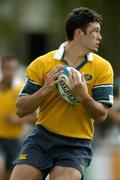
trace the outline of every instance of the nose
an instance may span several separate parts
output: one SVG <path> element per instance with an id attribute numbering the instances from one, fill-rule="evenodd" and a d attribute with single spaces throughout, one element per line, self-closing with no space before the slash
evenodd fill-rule
<path id="1" fill-rule="evenodd" d="M 98 38 L 101 42 L 102 38 L 102 37 L 100 33 L 99 34 Z"/>

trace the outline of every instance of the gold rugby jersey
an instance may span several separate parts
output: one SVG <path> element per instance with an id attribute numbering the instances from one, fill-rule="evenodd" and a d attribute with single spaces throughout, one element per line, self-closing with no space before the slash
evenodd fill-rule
<path id="1" fill-rule="evenodd" d="M 93 139 L 94 129 L 93 125 L 95 121 L 88 115 L 87 111 L 81 104 L 77 105 L 73 105 L 68 103 L 61 97 L 59 95 L 56 88 L 50 95 L 45 98 L 41 106 L 38 114 L 38 118 L 37 125 L 41 125 L 50 131 L 60 135 L 65 135 L 63 136 L 71 137 L 89 139 Z M 110 107 L 113 103 L 113 71 L 111 66 L 109 62 L 104 59 L 96 54 L 92 53 L 86 55 L 85 60 L 76 68 L 80 73 L 84 73 L 88 88 L 89 95 L 95 100 L 101 103 L 105 104 Z M 39 57 L 32 62 L 28 67 L 26 71 L 26 77 L 27 75 L 26 83 L 20 95 L 20 96 L 27 95 L 31 95 L 42 87 L 45 81 L 46 76 L 48 72 L 54 68 L 59 64 L 66 65 L 63 58 L 64 52 L 64 48 L 67 43 L 63 43 L 58 50 L 52 51 L 44 55 Z"/>
<path id="2" fill-rule="evenodd" d="M 16 85 L 8 89 L 3 91 L 3 90 L 0 89 L 0 138 L 11 139 L 15 139 L 20 137 L 22 133 L 22 125 L 20 124 L 14 124 L 10 122 L 6 119 L 6 116 L 10 114 L 11 115 L 16 115 L 16 100 L 18 96 L 22 86 L 22 84 L 16 86 Z"/>

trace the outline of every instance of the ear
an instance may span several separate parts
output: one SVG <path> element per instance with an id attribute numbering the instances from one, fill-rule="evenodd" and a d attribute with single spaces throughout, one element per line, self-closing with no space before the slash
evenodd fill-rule
<path id="1" fill-rule="evenodd" d="M 76 28 L 78 29 L 75 29 L 74 35 L 78 37 L 80 37 L 84 35 L 84 33 L 80 28 Z"/>

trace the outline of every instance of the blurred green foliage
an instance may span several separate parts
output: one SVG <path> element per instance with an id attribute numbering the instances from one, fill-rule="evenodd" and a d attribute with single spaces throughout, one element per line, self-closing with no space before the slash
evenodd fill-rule
<path id="1" fill-rule="evenodd" d="M 114 69 L 115 74 L 120 74 L 120 30 L 120 23 L 119 19 L 120 15 L 120 1 L 114 0 L 115 1 L 111 0 L 91 0 L 93 1 L 87 0 L 65 0 L 67 1 L 61 0 L 53 0 L 54 2 L 54 15 L 57 16 L 58 20 L 57 30 L 59 31 L 59 35 L 60 33 L 63 37 L 63 32 L 64 20 L 67 14 L 71 10 L 74 8 L 81 6 L 85 6 L 89 8 L 93 9 L 103 16 L 103 23 L 102 27 L 101 32 L 103 38 L 101 44 L 101 46 L 99 52 L 101 55 L 111 62 Z"/>
<path id="2" fill-rule="evenodd" d="M 38 13 L 35 17 L 45 17 L 46 12 L 49 8 L 49 14 L 46 19 L 43 19 L 44 23 L 48 23 L 44 30 L 52 35 L 53 44 L 58 44 L 65 39 L 64 26 L 65 19 L 68 13 L 74 8 L 81 6 L 85 6 L 91 8 L 95 10 L 102 15 L 103 19 L 102 31 L 101 31 L 103 38 L 100 49 L 99 53 L 111 62 L 115 70 L 115 74 L 119 74 L 120 60 L 120 23 L 119 19 L 120 13 L 119 6 L 120 8 L 120 1 L 114 0 L 105 0 L 107 1 L 101 0 L 65 0 L 20 0 L 22 1 L 15 0 L 9 1 L 11 0 L 0 0 L 0 53 L 12 50 L 13 46 L 18 46 L 18 50 L 23 38 L 24 33 L 24 29 L 22 26 L 22 22 L 24 18 L 24 13 L 33 9 L 31 7 L 36 5 Z M 41 25 L 42 24 L 38 23 L 38 31 L 42 30 L 41 29 Z M 43 12 L 41 10 L 43 5 Z M 27 25 L 27 19 L 26 22 L 26 27 Z M 33 11 L 31 17 L 34 13 Z M 35 11 L 35 8 L 32 10 Z M 40 7 L 40 12 L 39 10 Z"/>

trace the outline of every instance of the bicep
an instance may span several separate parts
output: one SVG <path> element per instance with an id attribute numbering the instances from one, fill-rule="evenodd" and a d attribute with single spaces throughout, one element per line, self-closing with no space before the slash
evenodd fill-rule
<path id="1" fill-rule="evenodd" d="M 101 84 L 103 85 L 94 86 L 93 91 L 93 96 L 94 100 L 95 100 L 100 103 L 104 105 L 106 108 L 107 106 L 107 108 L 112 106 L 113 102 L 113 85 L 111 84 Z"/>
<path id="2" fill-rule="evenodd" d="M 30 95 L 34 93 L 39 90 L 39 89 L 43 86 L 34 81 L 28 78 L 27 77 L 23 88 L 19 95 L 19 96 L 23 96 Z"/>
<path id="3" fill-rule="evenodd" d="M 23 88 L 19 96 L 31 95 L 37 91 L 41 88 L 44 81 L 44 70 L 42 61 L 38 59 L 35 60 L 30 64 L 26 70 L 26 80 Z"/>
<path id="4" fill-rule="evenodd" d="M 105 106 L 107 107 L 111 107 L 113 103 L 113 71 L 111 66 L 109 62 L 102 64 L 102 68 L 100 68 L 100 70 L 95 74 L 97 74 L 95 79 L 95 83 L 93 87 L 93 98 L 97 101 L 101 103 Z"/>

